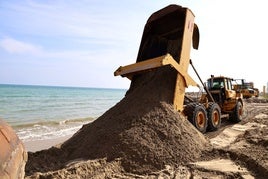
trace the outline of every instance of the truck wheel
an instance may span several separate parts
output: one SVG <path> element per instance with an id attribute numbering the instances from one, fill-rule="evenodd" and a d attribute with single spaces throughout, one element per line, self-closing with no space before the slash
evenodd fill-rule
<path id="1" fill-rule="evenodd" d="M 242 120 L 243 110 L 243 106 L 241 102 L 239 101 L 238 101 L 233 112 L 231 120 L 234 122 L 238 123 L 239 122 Z"/>
<path id="2" fill-rule="evenodd" d="M 207 114 L 205 108 L 202 104 L 198 103 L 191 103 L 185 107 L 184 113 L 187 117 L 188 119 L 201 133 L 205 133 L 206 131 L 208 121 L 207 118 Z"/>
<path id="3" fill-rule="evenodd" d="M 220 127 L 221 123 L 221 111 L 219 105 L 216 103 L 209 103 L 209 106 L 207 110 L 208 118 L 208 130 L 210 131 L 214 131 L 218 129 Z"/>
<path id="4" fill-rule="evenodd" d="M 28 159 L 28 154 L 24 146 L 23 142 L 19 139 L 17 135 L 11 126 L 4 121 L 0 119 L 0 147 L 1 145 L 0 154 L 0 178 L 2 179 L 17 178 L 21 179 L 24 178 L 25 174 L 25 166 Z"/>

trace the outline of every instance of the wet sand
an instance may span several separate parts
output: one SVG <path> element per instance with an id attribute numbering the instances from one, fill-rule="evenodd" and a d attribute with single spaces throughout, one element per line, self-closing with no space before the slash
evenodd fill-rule
<path id="1" fill-rule="evenodd" d="M 53 139 L 36 140 L 34 141 L 27 141 L 23 142 L 25 147 L 28 152 L 34 152 L 42 150 L 51 148 L 53 146 L 57 146 L 61 144 L 65 141 L 69 139 L 72 135 L 67 135 L 69 136 L 60 137 Z"/>

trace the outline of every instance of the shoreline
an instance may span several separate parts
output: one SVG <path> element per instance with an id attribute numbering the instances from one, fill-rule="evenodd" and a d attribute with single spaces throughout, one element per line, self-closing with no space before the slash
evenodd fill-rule
<path id="1" fill-rule="evenodd" d="M 60 137 L 59 137 L 52 139 L 35 140 L 31 141 L 22 141 L 27 152 L 35 152 L 48 149 L 54 146 L 58 146 L 65 142 L 67 140 L 72 137 L 73 134 L 71 134 L 66 136 Z"/>

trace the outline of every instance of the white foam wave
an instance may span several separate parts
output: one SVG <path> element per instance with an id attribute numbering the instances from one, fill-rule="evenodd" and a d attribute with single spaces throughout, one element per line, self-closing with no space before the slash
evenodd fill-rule
<path id="1" fill-rule="evenodd" d="M 80 129 L 84 123 L 83 123 L 68 125 L 65 122 L 64 124 L 48 126 L 44 125 L 35 125 L 31 127 L 18 129 L 16 132 L 19 137 L 23 142 L 30 141 L 42 140 L 53 139 L 70 135 L 72 135 Z"/>

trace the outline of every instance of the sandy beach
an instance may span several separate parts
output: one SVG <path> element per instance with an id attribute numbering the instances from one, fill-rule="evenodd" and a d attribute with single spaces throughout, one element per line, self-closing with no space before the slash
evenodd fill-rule
<path id="1" fill-rule="evenodd" d="M 112 160 L 108 160 L 104 157 L 98 157 L 86 159 L 79 157 L 73 160 L 65 160 L 66 155 L 62 153 L 62 146 L 52 148 L 38 152 L 29 153 L 29 159 L 26 168 L 26 178 L 70 178 L 74 177 L 114 178 L 153 178 L 157 177 L 174 178 L 178 177 L 183 178 L 199 177 L 214 178 L 264 178 L 268 175 L 267 156 L 267 123 L 268 119 L 267 102 L 260 100 L 252 100 L 245 103 L 246 111 L 245 119 L 241 123 L 233 124 L 227 121 L 223 121 L 222 127 L 217 131 L 206 133 L 204 136 L 205 141 L 193 144 L 205 144 L 207 140 L 211 144 L 207 149 L 203 150 L 201 155 L 193 160 L 188 159 L 179 164 L 172 165 L 172 160 L 166 158 L 167 156 L 161 156 L 161 153 L 157 153 L 156 159 L 160 158 L 167 164 L 159 170 L 151 169 L 146 172 L 136 173 L 142 169 L 125 171 L 129 165 L 124 164 L 124 160 L 129 161 L 128 156 L 124 156 L 120 158 L 116 158 Z M 47 148 L 55 144 L 59 144 L 68 139 L 69 136 L 65 138 L 60 138 L 53 140 L 35 141 L 24 144 L 29 150 L 34 151 Z M 169 150 L 166 146 L 158 144 L 158 149 L 154 148 L 152 144 L 145 150 L 152 150 L 148 153 L 137 146 L 130 143 L 133 150 L 145 152 L 140 154 L 145 157 L 149 157 L 156 150 L 161 149 L 161 151 Z M 78 147 L 72 144 L 76 144 L 80 146 L 79 152 L 87 151 L 90 152 L 91 148 L 83 149 L 81 136 L 79 141 L 69 140 L 65 146 L 65 153 L 67 145 Z M 142 163 L 140 165 L 145 168 L 149 166 L 155 166 L 153 161 L 140 159 Z M 179 142 L 184 142 L 179 145 L 185 147 L 185 138 L 181 138 Z M 176 148 L 182 152 L 187 151 L 178 145 Z M 91 136 L 82 130 L 79 135 L 84 135 Z M 175 130 L 169 128 L 168 133 Z M 107 152 L 113 152 L 111 147 Z M 171 156 L 176 157 L 176 152 Z M 195 147 L 194 151 L 200 150 Z M 123 152 L 127 149 L 121 148 Z M 191 153 L 186 154 L 193 157 Z M 143 145 L 143 141 L 138 141 Z M 128 153 L 130 156 L 135 154 Z M 79 153 L 75 155 L 84 155 Z M 93 136 L 98 137 L 98 135 Z"/>
<path id="2" fill-rule="evenodd" d="M 28 152 L 34 152 L 43 150 L 51 148 L 53 146 L 58 146 L 64 142 L 65 141 L 69 139 L 72 135 L 67 135 L 69 136 L 60 137 L 53 139 L 47 139 L 41 140 L 29 141 L 23 142 L 25 147 Z"/>

